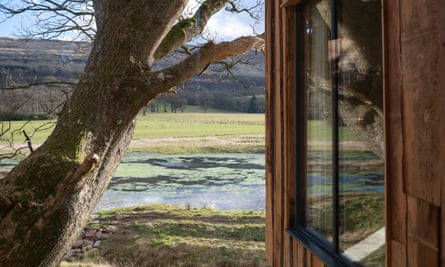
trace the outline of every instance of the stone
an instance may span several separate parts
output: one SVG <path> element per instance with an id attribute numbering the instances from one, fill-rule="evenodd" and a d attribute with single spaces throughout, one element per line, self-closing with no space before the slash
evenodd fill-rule
<path id="1" fill-rule="evenodd" d="M 101 240 L 102 234 L 102 232 L 101 231 L 97 231 L 95 235 L 95 240 Z"/>
<path id="2" fill-rule="evenodd" d="M 116 226 L 112 225 L 106 225 L 108 226 L 104 226 L 102 230 L 103 233 L 112 233 L 116 232 L 117 228 Z"/>
<path id="3" fill-rule="evenodd" d="M 81 255 L 83 252 L 81 249 L 71 249 L 69 253 L 71 254 L 71 256 Z"/>
<path id="4" fill-rule="evenodd" d="M 93 229 L 86 231 L 85 236 L 86 239 L 95 239 L 95 237 L 97 230 Z"/>
<path id="5" fill-rule="evenodd" d="M 107 233 L 102 233 L 100 241 L 101 240 L 105 240 L 109 238 L 109 234 Z"/>
<path id="6" fill-rule="evenodd" d="M 73 242 L 72 247 L 74 249 L 78 249 L 82 248 L 83 242 L 83 240 L 77 240 Z"/>
<path id="7" fill-rule="evenodd" d="M 94 243 L 94 241 L 86 239 L 85 239 L 83 240 L 82 241 L 82 247 L 92 246 Z"/>
<path id="8" fill-rule="evenodd" d="M 100 240 L 96 241 L 93 245 L 93 248 L 99 248 L 101 244 L 101 241 Z"/>

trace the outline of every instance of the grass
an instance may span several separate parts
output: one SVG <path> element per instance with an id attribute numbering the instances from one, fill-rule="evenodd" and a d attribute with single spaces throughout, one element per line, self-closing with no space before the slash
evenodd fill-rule
<path id="1" fill-rule="evenodd" d="M 183 137 L 216 136 L 233 135 L 260 134 L 265 132 L 264 123 L 264 114 L 215 113 L 149 113 L 147 116 L 138 116 L 137 126 L 134 139 L 165 137 Z"/>
<path id="2" fill-rule="evenodd" d="M 144 116 L 138 115 L 134 137 L 129 150 L 135 152 L 169 153 L 174 154 L 197 153 L 265 153 L 265 114 L 223 113 L 202 113 L 190 112 L 188 113 L 148 113 Z M 0 122 L 0 133 L 9 130 L 3 137 L 14 141 L 16 145 L 26 147 L 22 130 L 24 130 L 31 136 L 33 144 L 40 144 L 44 142 L 53 129 L 56 121 L 32 121 L 28 122 L 18 121 L 11 122 Z M 311 150 L 330 150 L 331 128 L 322 121 L 310 121 L 309 126 Z M 340 139 L 348 142 L 350 149 L 363 150 L 363 143 L 359 141 L 353 132 L 348 127 L 340 127 Z M 8 145 L 5 140 L 0 139 L 0 145 Z"/>
<path id="3" fill-rule="evenodd" d="M 65 262 L 60 266 L 95 266 L 99 264 L 118 267 L 124 266 L 128 267 L 137 266 L 145 267 L 154 266 L 235 266 L 268 266 L 265 259 L 265 213 L 260 211 L 223 211 L 204 208 L 199 209 L 159 204 L 100 212 L 98 217 L 89 223 L 94 226 L 114 224 L 117 228 L 116 232 L 102 243 L 100 256 L 72 264 Z"/>
<path id="4" fill-rule="evenodd" d="M 0 122 L 0 133 L 4 133 L 4 135 L 0 135 L 0 144 L 5 144 L 7 143 L 4 139 L 10 140 L 18 144 L 25 144 L 25 138 L 22 131 L 25 130 L 35 144 L 40 144 L 44 142 L 52 131 L 55 125 L 55 121 L 51 120 L 35 120 L 33 121 L 12 121 Z"/>
<path id="5" fill-rule="evenodd" d="M 178 154 L 191 153 L 224 153 L 228 152 L 237 153 L 264 153 L 265 140 L 264 137 L 265 128 L 264 123 L 264 114 L 217 113 L 150 113 L 145 116 L 139 116 L 132 144 L 130 146 L 130 151 Z"/>
<path id="6" fill-rule="evenodd" d="M 220 113 L 147 113 L 146 116 L 138 116 L 133 142 L 130 146 L 130 151 L 161 153 L 222 153 L 226 152 L 239 153 L 264 153 L 265 137 L 264 114 Z M 53 129 L 56 121 L 32 121 L 28 122 L 18 121 L 0 122 L 0 132 L 8 132 L 2 137 L 13 141 L 18 146 L 26 146 L 22 130 L 26 131 L 32 140 L 33 144 L 40 144 L 44 142 Z M 8 145 L 5 140 L 0 139 L 0 145 Z"/>

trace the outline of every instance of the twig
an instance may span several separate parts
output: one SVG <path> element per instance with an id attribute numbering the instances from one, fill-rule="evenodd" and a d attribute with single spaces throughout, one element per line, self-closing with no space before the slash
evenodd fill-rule
<path id="1" fill-rule="evenodd" d="M 35 152 L 33 150 L 31 138 L 28 136 L 25 130 L 23 130 L 23 133 L 26 139 L 27 144 L 30 151 L 31 153 Z"/>

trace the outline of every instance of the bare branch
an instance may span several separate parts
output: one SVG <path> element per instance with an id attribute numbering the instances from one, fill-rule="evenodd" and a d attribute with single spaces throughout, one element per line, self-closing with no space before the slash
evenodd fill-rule
<path id="1" fill-rule="evenodd" d="M 228 1 L 228 7 L 225 7 L 227 11 L 240 14 L 241 13 L 245 13 L 249 15 L 251 17 L 256 20 L 260 20 L 261 18 L 262 8 L 264 5 L 264 1 L 262 0 L 257 0 L 255 4 L 253 6 L 249 7 L 244 7 L 240 8 L 239 5 L 238 1 Z"/>
<path id="2" fill-rule="evenodd" d="M 225 79 L 230 77 L 239 83 L 245 88 L 247 89 L 251 87 L 245 82 L 245 81 L 240 78 L 235 74 L 234 75 L 233 69 L 236 65 L 241 64 L 249 64 L 249 62 L 239 59 L 229 62 L 227 61 L 219 61 L 212 64 L 220 65 L 223 67 L 218 71 L 224 71 L 226 72 L 226 76 L 220 80 Z"/>
<path id="3" fill-rule="evenodd" d="M 155 53 L 155 59 L 159 59 L 175 51 L 189 41 L 201 34 L 207 24 L 208 20 L 215 14 L 219 11 L 227 4 L 228 0 L 207 0 L 202 4 L 192 17 L 182 19 L 172 27 L 170 31 L 164 39 L 159 47 Z"/>
<path id="4" fill-rule="evenodd" d="M 170 88 L 187 80 L 193 76 L 201 72 L 209 64 L 231 57 L 242 55 L 253 49 L 260 50 L 264 48 L 264 39 L 254 36 L 248 36 L 246 37 L 241 37 L 229 42 L 224 42 L 217 44 L 210 42 L 178 64 L 167 69 L 162 70 L 150 73 L 148 78 L 144 78 L 145 80 L 146 88 L 150 88 L 152 91 L 146 93 L 151 94 L 154 92 L 158 94 L 163 92 Z"/>
<path id="5" fill-rule="evenodd" d="M 23 30 L 27 36 L 39 36 L 50 39 L 56 38 L 69 33 L 77 33 L 79 38 L 93 39 L 95 34 L 95 29 L 94 12 L 91 0 L 76 0 L 64 1 L 61 3 L 52 0 L 36 1 L 22 0 L 20 5 L 14 4 L 16 2 L 10 2 L 7 4 L 0 4 L 0 12 L 7 16 L 1 21 L 5 21 L 16 15 L 23 14 L 31 14 L 36 20 L 33 26 Z"/>
<path id="6" fill-rule="evenodd" d="M 32 145 L 32 141 L 30 137 L 28 135 L 24 129 L 23 131 L 22 131 L 25 137 L 25 140 L 31 153 L 34 152 Z"/>

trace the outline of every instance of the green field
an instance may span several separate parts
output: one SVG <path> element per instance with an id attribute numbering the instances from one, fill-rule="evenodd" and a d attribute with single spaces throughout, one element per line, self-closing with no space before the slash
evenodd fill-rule
<path id="1" fill-rule="evenodd" d="M 165 137 L 189 137 L 212 136 L 236 135 L 255 134 L 264 134 L 264 114 L 250 114 L 228 113 L 178 113 L 174 114 L 170 113 L 150 113 L 145 116 L 139 116 L 138 119 L 134 139 L 154 138 Z"/>
<path id="2" fill-rule="evenodd" d="M 197 153 L 240 152 L 264 152 L 264 114 L 220 113 L 148 113 L 144 116 L 138 116 L 133 141 L 130 147 L 130 151 L 140 151 L 164 153 Z M 32 139 L 32 144 L 37 145 L 43 143 L 52 131 L 56 121 L 15 121 L 11 122 L 1 122 L 2 132 L 6 132 L 0 141 L 4 151 L 9 139 L 17 146 L 25 146 L 25 138 L 22 132 L 24 129 Z"/>
<path id="3" fill-rule="evenodd" d="M 191 113 L 148 113 L 144 116 L 140 115 L 137 118 L 136 129 L 129 151 L 160 153 L 265 153 L 265 114 L 225 113 Z M 0 149 L 3 153 L 8 140 L 12 140 L 16 146 L 25 146 L 25 138 L 22 132 L 24 130 L 31 136 L 34 146 L 43 143 L 54 127 L 56 121 L 14 121 L 12 122 L 2 122 L 0 132 L 7 132 L 0 138 Z M 312 133 L 311 146 L 316 145 L 317 149 L 321 149 L 325 146 L 330 149 L 329 142 L 331 138 L 331 127 L 320 121 L 310 121 L 309 126 Z M 351 141 L 359 141 L 348 127 L 340 127 L 340 135 L 342 140 Z"/>

